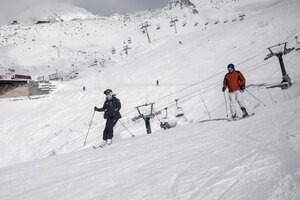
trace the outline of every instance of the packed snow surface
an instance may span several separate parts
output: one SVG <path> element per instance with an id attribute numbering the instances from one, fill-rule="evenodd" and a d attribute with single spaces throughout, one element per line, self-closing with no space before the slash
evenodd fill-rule
<path id="1" fill-rule="evenodd" d="M 70 200 L 91 199 L 130 199 L 134 200 L 181 199 L 191 200 L 206 199 L 271 199 L 300 199 L 300 50 L 295 37 L 300 35 L 300 4 L 299 0 L 233 1 L 194 1 L 198 14 L 193 14 L 190 8 L 173 7 L 105 18 L 97 16 L 91 19 L 86 11 L 79 13 L 86 16 L 75 20 L 66 13 L 59 13 L 69 20 L 44 24 L 22 24 L 0 26 L 0 75 L 10 79 L 12 69 L 21 74 L 29 74 L 36 79 L 56 73 L 65 79 L 52 82 L 56 87 L 52 93 L 43 96 L 0 99 L 0 200 L 66 199 Z M 228 63 L 234 63 L 237 69 L 243 73 L 246 79 L 246 90 L 243 95 L 247 103 L 248 112 L 256 115 L 241 120 L 228 122 L 224 96 L 228 100 L 228 93 L 220 91 Z M 115 128 L 113 144 L 102 149 L 93 149 L 92 146 L 100 143 L 105 121 L 102 113 L 93 113 L 94 106 L 101 107 L 105 99 L 103 91 L 110 87 L 122 102 L 121 113 L 123 117 Z M 263 60 L 270 52 L 265 48 L 283 42 L 288 42 L 287 47 L 296 49 L 283 57 L 285 66 L 293 82 L 292 87 L 284 91 L 279 88 L 266 89 L 267 87 L 281 82 L 282 75 L 277 57 Z M 147 135 L 143 118 L 132 121 L 139 115 L 134 107 L 153 102 L 156 115 L 151 121 L 152 134 Z M 158 123 L 166 120 L 177 125 L 174 129 L 162 130 Z M 175 118 L 175 99 L 179 99 L 179 106 L 183 108 L 184 117 Z M 151 45 L 139 26 L 146 20 L 149 25 L 148 30 L 151 40 Z M 170 27 L 170 19 L 177 16 L 179 20 L 176 24 L 177 34 L 174 26 Z M 126 44 L 129 48 L 128 55 L 122 50 Z M 167 120 L 166 115 L 165 107 L 169 107 Z M 78 72 L 77 77 L 72 77 L 74 71 Z M 150 109 L 142 109 L 146 114 Z M 87 135 L 87 144 L 83 145 Z M 156 86 L 157 79 L 161 85 Z"/>

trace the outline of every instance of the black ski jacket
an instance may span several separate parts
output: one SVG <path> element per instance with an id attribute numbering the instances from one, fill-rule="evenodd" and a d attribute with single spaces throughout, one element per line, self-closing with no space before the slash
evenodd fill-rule
<path id="1" fill-rule="evenodd" d="M 121 108 L 121 104 L 119 99 L 113 96 L 112 100 L 106 99 L 102 108 L 99 108 L 95 107 L 95 110 L 99 112 L 101 112 L 105 111 L 104 116 L 105 119 L 115 117 L 118 119 L 121 118 L 121 115 L 119 111 Z"/>

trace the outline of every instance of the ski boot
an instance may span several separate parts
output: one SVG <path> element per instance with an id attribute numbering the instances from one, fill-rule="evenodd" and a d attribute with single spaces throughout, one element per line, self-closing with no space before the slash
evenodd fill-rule
<path id="1" fill-rule="evenodd" d="M 244 118 L 249 116 L 248 113 L 244 107 L 241 107 L 242 113 L 243 111 L 243 116 L 242 117 Z"/>
<path id="2" fill-rule="evenodd" d="M 235 120 L 237 117 L 237 115 L 235 114 L 233 115 L 232 116 L 232 120 Z"/>

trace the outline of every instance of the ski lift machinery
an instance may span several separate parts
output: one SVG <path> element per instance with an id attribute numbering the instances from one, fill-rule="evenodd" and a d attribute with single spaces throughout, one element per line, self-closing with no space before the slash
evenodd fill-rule
<path id="1" fill-rule="evenodd" d="M 292 86 L 292 82 L 291 79 L 287 73 L 285 67 L 283 59 L 283 56 L 293 51 L 296 48 L 287 48 L 287 43 L 289 42 L 283 42 L 285 43 L 280 43 L 278 44 L 267 48 L 270 52 L 266 57 L 264 60 L 267 60 L 274 56 L 278 57 L 282 73 L 282 80 L 280 84 L 276 85 L 274 86 L 276 87 L 281 87 L 282 91 L 283 90 L 290 88 Z M 283 50 L 279 51 L 278 52 L 278 48 L 282 47 L 283 45 Z M 273 86 L 272 86 L 268 88 L 270 88 L 275 87 Z M 275 49 L 276 51 L 273 50 Z"/>
<path id="2" fill-rule="evenodd" d="M 137 110 L 139 114 L 140 118 L 143 118 L 145 122 L 146 130 L 147 134 L 151 134 L 151 130 L 150 119 L 154 117 L 153 108 L 154 103 L 146 103 L 146 104 L 139 106 L 136 107 Z M 147 114 L 147 109 L 145 113 L 146 114 L 142 114 L 141 110 L 139 110 L 143 107 L 150 107 L 150 110 Z"/>
<path id="3" fill-rule="evenodd" d="M 178 100 L 180 99 L 175 99 L 176 104 L 175 117 L 180 117 L 184 116 L 183 108 L 178 106 Z"/>

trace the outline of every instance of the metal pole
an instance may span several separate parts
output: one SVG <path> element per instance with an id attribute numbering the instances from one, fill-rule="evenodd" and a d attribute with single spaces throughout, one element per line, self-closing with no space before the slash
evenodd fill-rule
<path id="1" fill-rule="evenodd" d="M 150 37 L 146 26 L 145 29 L 148 39 L 148 42 L 151 43 Z"/>
<path id="2" fill-rule="evenodd" d="M 94 119 L 95 110 L 94 110 L 91 121 L 90 122 L 89 126 L 85 139 L 83 146 L 87 145 L 86 144 L 87 139 L 91 125 L 92 125 L 93 117 Z"/>
<path id="3" fill-rule="evenodd" d="M 281 68 L 282 74 L 284 77 L 286 74 L 286 72 L 283 60 L 282 55 L 284 54 L 281 53 L 279 54 L 277 55 L 279 56 L 277 56 L 279 60 Z"/>
<path id="4" fill-rule="evenodd" d="M 168 117 L 168 111 L 167 113 L 168 108 L 167 107 L 165 108 L 166 112 L 166 118 L 165 116 L 166 120 Z"/>
<path id="5" fill-rule="evenodd" d="M 254 98 L 259 102 L 265 106 L 267 105 L 265 104 L 252 94 L 247 90 L 245 88 L 246 93 L 247 92 Z"/>
<path id="6" fill-rule="evenodd" d="M 201 94 L 200 95 L 200 96 L 205 107 L 209 117 L 209 119 L 211 119 L 210 112 L 209 112 L 205 102 Z M 227 109 L 227 104 L 226 107 Z"/>
<path id="7" fill-rule="evenodd" d="M 289 76 L 286 72 L 282 56 L 283 54 L 281 53 L 277 55 L 277 56 L 279 60 L 280 65 L 282 73 L 282 79 L 283 77 L 282 83 L 287 82 L 291 85 L 291 80 Z"/>
<path id="8" fill-rule="evenodd" d="M 131 133 L 127 127 L 120 121 L 120 122 L 125 129 L 130 133 L 132 137 L 135 137 L 135 135 Z"/>
<path id="9" fill-rule="evenodd" d="M 175 33 L 177 33 L 176 21 L 177 23 L 178 19 L 177 18 L 172 18 L 174 19 L 171 19 L 170 23 L 172 27 L 173 25 L 175 29 Z"/>
<path id="10" fill-rule="evenodd" d="M 150 26 L 146 20 L 146 23 L 142 24 L 142 27 L 139 29 L 144 29 L 144 30 L 146 33 L 148 38 L 148 42 L 151 43 L 150 37 L 148 32 L 147 27 L 149 27 Z"/>
<path id="11" fill-rule="evenodd" d="M 175 33 L 177 33 L 177 31 L 176 22 L 174 22 Z"/>
<path id="12" fill-rule="evenodd" d="M 147 134 L 151 134 L 151 129 L 150 120 L 150 116 L 147 115 L 145 118 L 145 122 Z"/>

